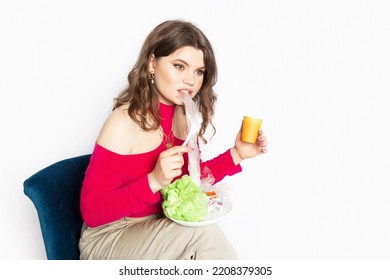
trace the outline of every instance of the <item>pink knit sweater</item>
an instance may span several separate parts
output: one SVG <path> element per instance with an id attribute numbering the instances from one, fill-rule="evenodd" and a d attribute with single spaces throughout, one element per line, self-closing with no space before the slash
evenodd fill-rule
<path id="1" fill-rule="evenodd" d="M 162 199 L 160 192 L 154 193 L 151 191 L 148 180 L 148 175 L 154 168 L 160 153 L 166 148 L 163 141 L 159 147 L 151 151 L 145 153 L 128 155 L 120 155 L 105 148 L 96 143 L 85 176 L 81 193 L 81 212 L 85 223 L 91 227 L 95 227 L 112 222 L 124 217 L 141 217 L 161 213 L 162 211 L 161 205 Z M 213 175 L 216 183 L 223 179 L 227 175 L 231 176 L 242 170 L 240 165 L 235 165 L 232 158 L 229 150 L 213 159 L 200 163 L 201 172 L 207 166 Z M 171 106 L 160 104 L 160 113 L 162 118 L 161 125 L 165 133 L 171 130 L 172 120 L 175 107 Z M 188 174 L 188 158 L 186 154 L 184 156 L 185 162 L 183 169 L 183 174 Z M 183 141 L 174 137 L 173 145 L 181 145 Z"/>

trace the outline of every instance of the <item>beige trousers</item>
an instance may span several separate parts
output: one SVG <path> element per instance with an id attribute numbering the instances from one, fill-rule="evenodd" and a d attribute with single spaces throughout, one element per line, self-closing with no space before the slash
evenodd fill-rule
<path id="1" fill-rule="evenodd" d="M 96 228 L 89 228 L 84 224 L 82 229 L 81 238 L 79 243 L 80 253 L 80 259 L 117 259 L 150 260 L 186 260 L 197 259 L 201 260 L 226 259 L 237 259 L 236 255 L 232 247 L 225 237 L 223 233 L 216 224 L 202 227 L 190 227 L 182 226 L 166 218 L 161 218 L 154 216 L 140 218 L 124 218 L 112 223 L 107 224 Z"/>

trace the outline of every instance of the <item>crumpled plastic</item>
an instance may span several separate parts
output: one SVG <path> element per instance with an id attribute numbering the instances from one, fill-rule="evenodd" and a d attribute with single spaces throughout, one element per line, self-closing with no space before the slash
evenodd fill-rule
<path id="1" fill-rule="evenodd" d="M 200 176 L 201 178 L 200 169 L 200 154 L 198 144 L 198 134 L 202 121 L 203 121 L 202 116 L 198 109 L 197 105 L 188 94 L 181 94 L 185 106 L 187 125 L 189 130 L 187 138 L 183 144 L 193 149 L 188 153 L 188 166 L 189 174 L 193 181 L 198 185 L 200 185 Z"/>
<path id="2" fill-rule="evenodd" d="M 208 198 L 205 193 L 213 189 L 213 185 L 215 180 L 211 172 L 208 168 L 204 168 L 202 175 L 200 169 L 200 153 L 198 143 L 198 133 L 203 120 L 197 105 L 188 94 L 181 94 L 185 106 L 187 125 L 189 130 L 187 138 L 183 144 L 191 148 L 191 150 L 188 154 L 188 167 L 189 175 L 185 175 L 163 188 L 161 192 L 164 200 L 162 206 L 165 215 L 171 219 L 193 222 L 198 222 L 203 221 L 209 210 Z M 218 195 L 223 194 L 225 188 L 218 188 Z"/>

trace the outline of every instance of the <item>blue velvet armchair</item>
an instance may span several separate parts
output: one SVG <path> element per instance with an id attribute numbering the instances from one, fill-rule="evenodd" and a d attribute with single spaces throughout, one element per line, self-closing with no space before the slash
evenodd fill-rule
<path id="1" fill-rule="evenodd" d="M 79 252 L 78 245 L 82 223 L 83 223 L 79 206 L 80 192 L 85 172 L 89 163 L 90 155 L 84 155 L 59 161 L 41 170 L 24 181 L 24 192 L 26 196 L 30 198 L 37 210 L 46 253 L 48 259 L 63 260 L 71 259 L 72 260 L 79 259 Z"/>

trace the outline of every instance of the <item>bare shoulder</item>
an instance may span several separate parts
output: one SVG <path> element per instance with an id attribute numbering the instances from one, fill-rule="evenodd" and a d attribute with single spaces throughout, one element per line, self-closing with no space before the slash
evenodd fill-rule
<path id="1" fill-rule="evenodd" d="M 98 144 L 109 150 L 119 154 L 130 154 L 132 151 L 134 135 L 137 135 L 139 128 L 137 124 L 132 120 L 128 114 L 127 110 L 127 106 L 122 106 L 112 111 L 110 115 L 106 120 L 99 134 L 97 141 Z"/>

